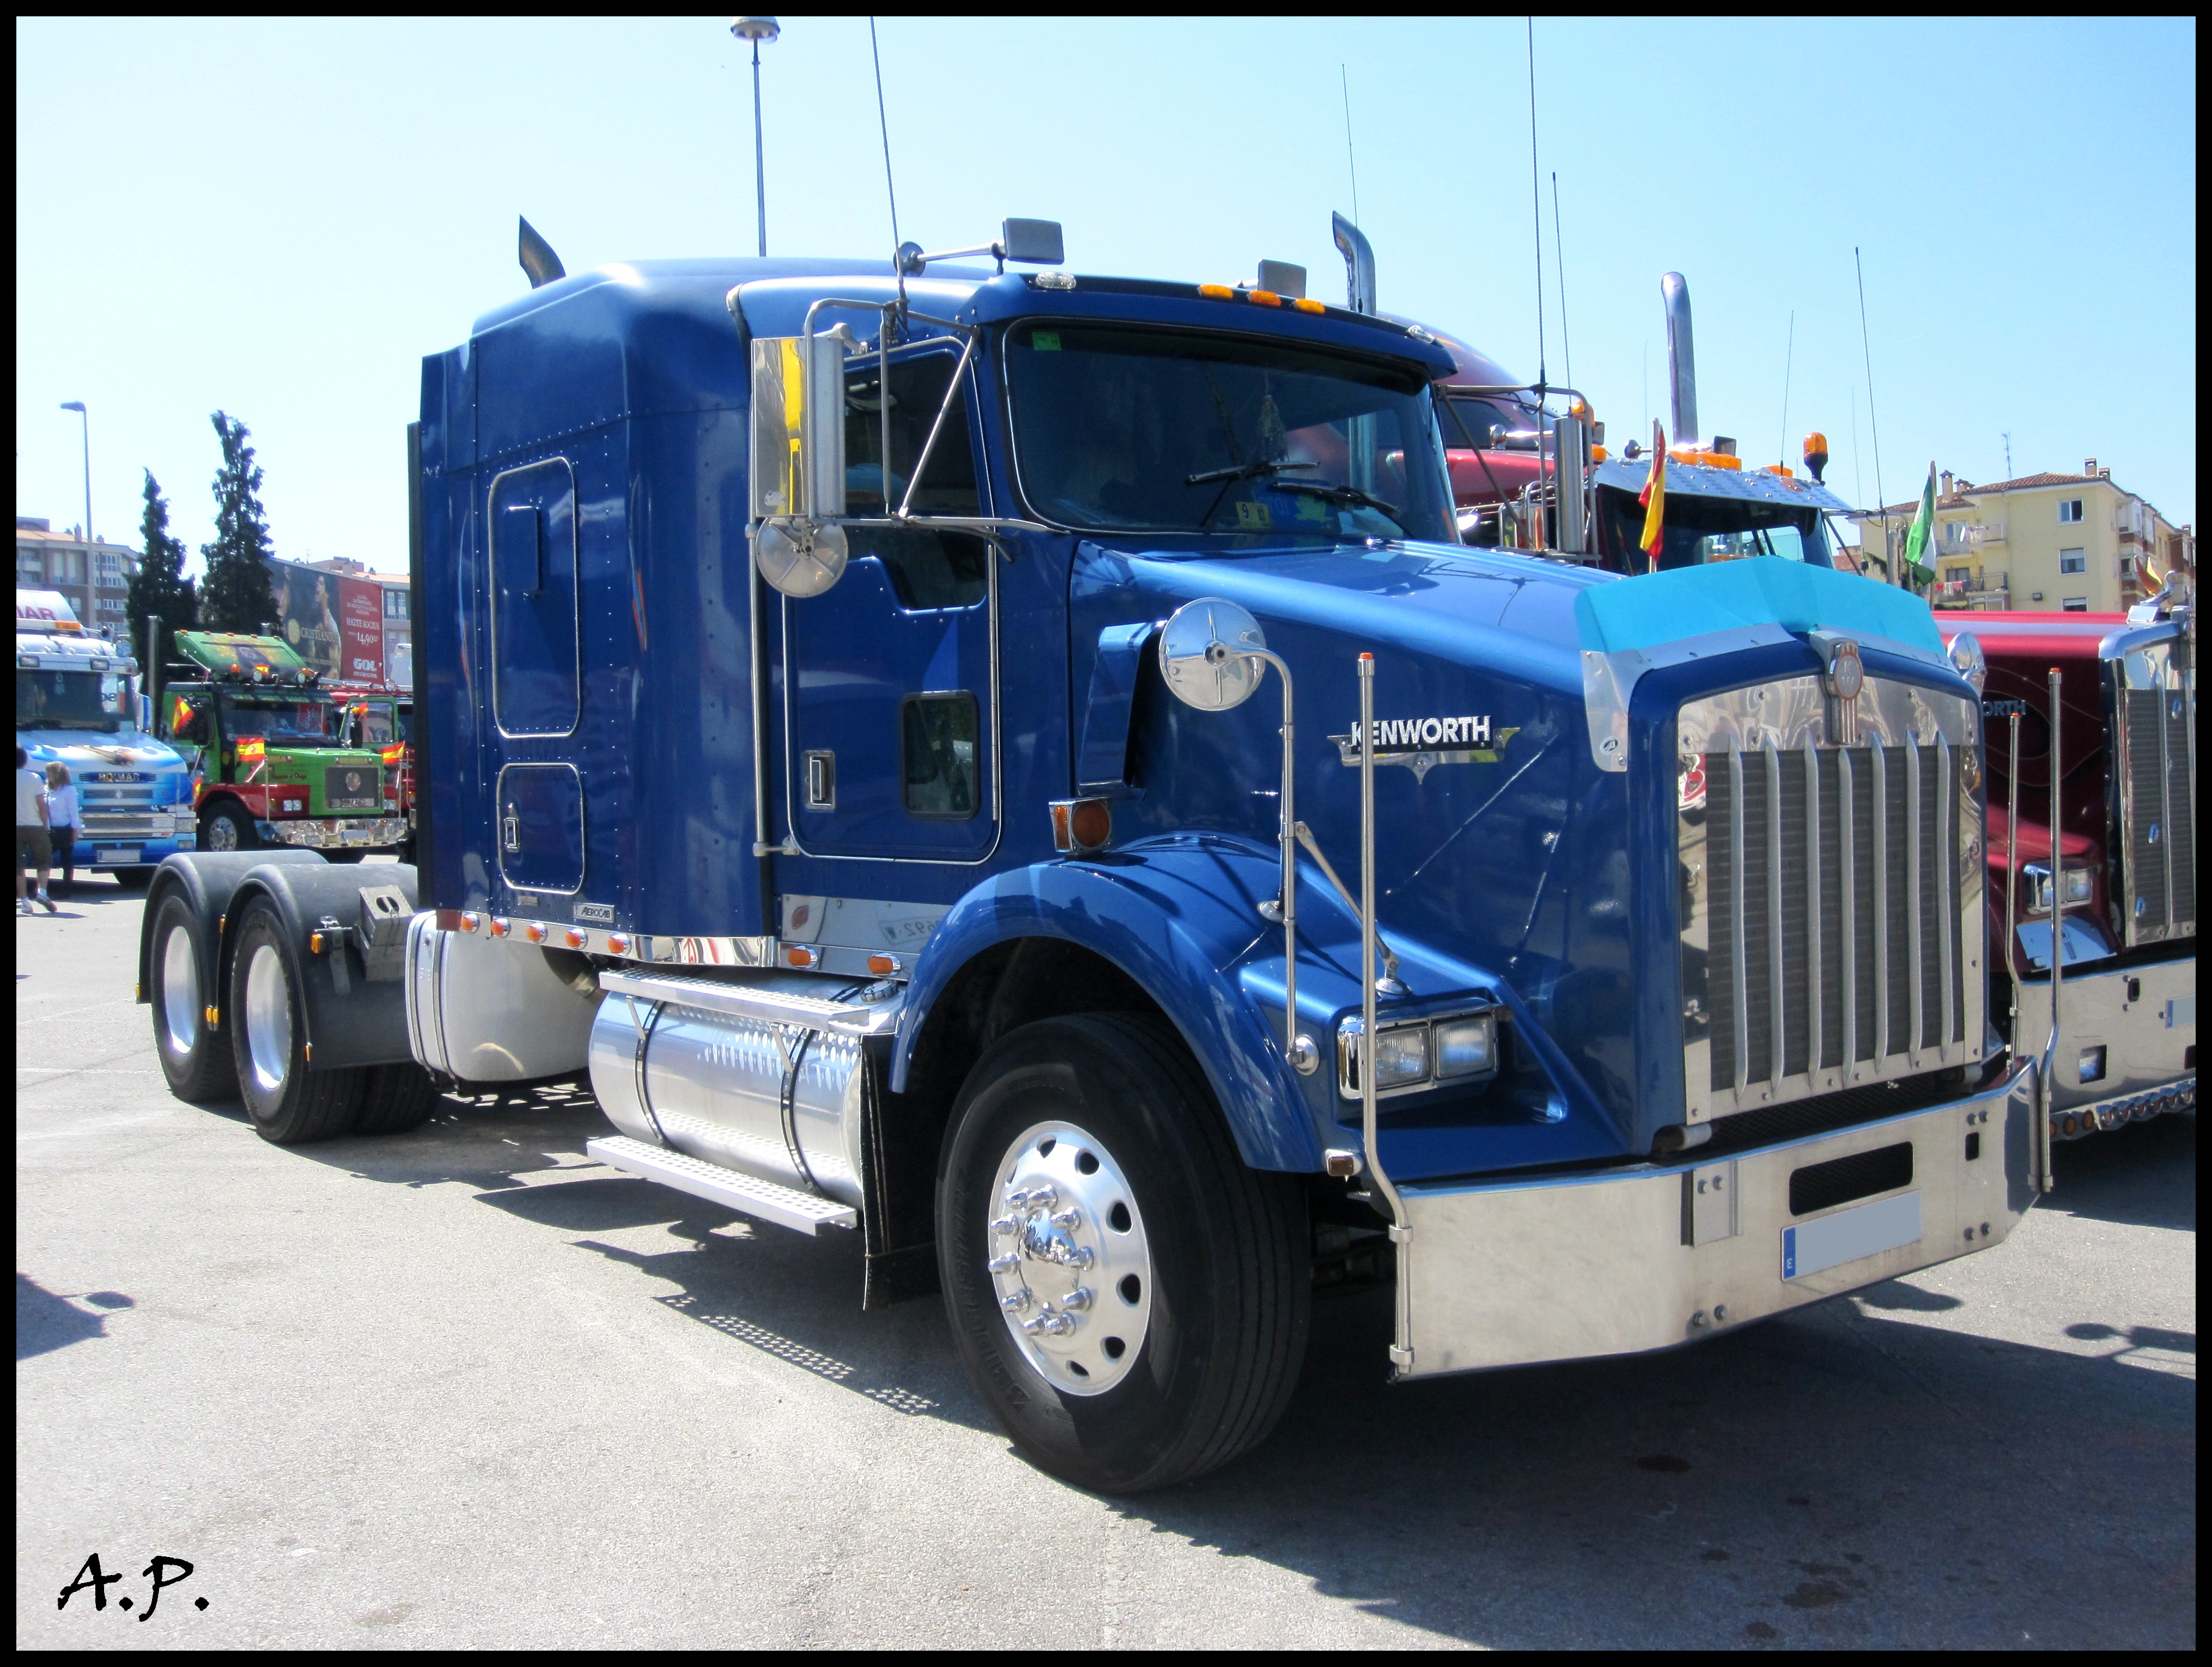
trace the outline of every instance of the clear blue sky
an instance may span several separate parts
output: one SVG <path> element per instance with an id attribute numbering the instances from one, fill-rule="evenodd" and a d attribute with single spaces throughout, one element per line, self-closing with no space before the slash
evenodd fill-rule
<path id="1" fill-rule="evenodd" d="M 574 271 L 613 259 L 750 252 L 754 234 L 750 79 L 726 21 L 534 20 L 489 21 L 18 21 L 16 510 L 71 524 L 83 517 L 75 398 L 90 404 L 94 526 L 136 540 L 141 465 L 156 472 L 191 548 L 210 536 L 216 407 L 253 428 L 278 552 L 404 568 L 404 427 L 417 403 L 419 358 L 463 340 L 471 318 L 521 290 L 514 217 L 526 213 Z M 1559 173 L 1573 370 L 1619 445 L 1664 405 L 1661 272 L 1684 271 L 1694 298 L 1704 424 L 1765 461 L 1817 426 L 1832 438 L 1831 482 L 1866 504 L 1876 491 L 1851 250 L 1862 247 L 1886 495 L 1911 496 L 1930 459 L 1981 482 L 2029 471 L 2100 460 L 2176 521 L 2193 521 L 2196 481 L 2196 29 L 2192 21 L 1777 21 L 1675 18 L 1535 26 L 1550 374 L 1564 379 L 1548 175 Z M 981 239 L 1008 213 L 1061 219 L 1073 270 L 1235 282 L 1265 256 L 1306 264 L 1316 294 L 1342 295 L 1328 213 L 1352 208 L 1339 64 L 1350 85 L 1360 218 L 1377 252 L 1381 303 L 1463 334 L 1523 376 L 1537 371 L 1523 22 L 1252 17 L 1224 21 L 886 21 L 881 27 L 902 233 L 933 247 Z M 764 56 L 770 252 L 875 256 L 890 243 L 865 20 L 790 18 Z M 1796 312 L 1785 441 L 1784 361 Z"/>

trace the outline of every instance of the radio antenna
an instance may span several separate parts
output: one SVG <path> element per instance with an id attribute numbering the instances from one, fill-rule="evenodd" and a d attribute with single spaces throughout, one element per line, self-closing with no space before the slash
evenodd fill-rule
<path id="1" fill-rule="evenodd" d="M 1533 47 L 1533 15 L 1527 18 L 1527 52 L 1530 107 L 1532 210 L 1535 231 L 1534 258 L 1536 285 L 1536 302 L 1540 366 L 1537 387 L 1540 402 L 1547 384 L 1544 338 L 1544 313 L 1541 284 L 1541 238 L 1540 179 L 1537 150 L 1537 118 Z"/>
<path id="2" fill-rule="evenodd" d="M 1778 461 L 1787 465 L 1788 409 L 1791 369 L 1794 358 L 1794 308 L 1790 313 L 1788 339 L 1785 352 L 1785 382 L 1782 411 L 1781 435 L 1778 454 Z"/>
<path id="3" fill-rule="evenodd" d="M 1356 162 L 1348 90 L 1348 73 L 1344 64 L 1340 63 L 1340 82 L 1342 88 L 1347 148 L 1347 158 L 1351 178 L 1351 194 L 1354 207 L 1353 221 L 1357 224 L 1360 218 L 1357 187 Z"/>
<path id="4" fill-rule="evenodd" d="M 898 252 L 901 246 L 896 215 L 895 190 L 875 16 L 869 17 L 871 45 L 878 105 L 879 123 L 885 167 L 887 192 L 894 245 L 892 263 L 898 282 L 902 308 L 905 300 L 903 267 Z"/>
<path id="5" fill-rule="evenodd" d="M 1560 224 L 1556 170 L 1551 175 L 1554 209 L 1554 249 L 1562 324 L 1563 352 L 1565 359 L 1565 373 L 1570 388 L 1576 386 L 1572 373 L 1571 339 L 1568 324 L 1566 289 L 1565 285 L 1563 242 Z"/>
<path id="6" fill-rule="evenodd" d="M 1897 583 L 1893 553 L 1890 548 L 1887 501 L 1882 485 L 1879 449 L 1879 431 L 1870 364 L 1870 340 L 1868 330 L 1864 300 L 1863 264 L 1859 246 L 1853 246 L 1862 323 L 1863 350 L 1869 396 L 1869 426 L 1874 451 L 1880 524 L 1883 531 L 1885 567 L 1892 584 Z"/>

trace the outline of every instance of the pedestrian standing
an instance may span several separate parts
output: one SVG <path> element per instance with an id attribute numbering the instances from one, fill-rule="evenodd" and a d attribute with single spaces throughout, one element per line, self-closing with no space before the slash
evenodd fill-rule
<path id="1" fill-rule="evenodd" d="M 52 867 L 60 870 L 61 887 L 65 898 L 74 896 L 74 848 L 79 821 L 78 792 L 68 767 L 56 760 L 47 764 L 46 798 Z"/>
<path id="2" fill-rule="evenodd" d="M 18 856 L 16 884 L 20 911 L 26 915 L 33 912 L 26 888 L 26 865 L 35 864 L 38 870 L 36 899 L 52 913 L 58 911 L 46 893 L 51 864 L 51 844 L 47 827 L 43 777 L 29 766 L 28 751 L 20 745 L 15 749 L 18 816 Z"/>

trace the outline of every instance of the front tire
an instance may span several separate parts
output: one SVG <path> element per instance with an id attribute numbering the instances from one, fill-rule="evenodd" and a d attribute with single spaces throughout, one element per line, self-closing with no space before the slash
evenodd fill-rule
<path id="1" fill-rule="evenodd" d="M 1130 1494 L 1188 1480 L 1226 1463 L 1266 1437 L 1293 1391 L 1308 1331 L 1310 1275 L 1304 1194 L 1293 1177 L 1252 1171 L 1243 1163 L 1195 1062 L 1164 1024 L 1118 1013 L 1051 1020 L 1021 1027 L 988 1049 L 960 1094 L 939 1184 L 939 1271 L 957 1347 L 978 1390 L 1024 1456 L 1054 1476 L 1100 1493 Z"/>
<path id="2" fill-rule="evenodd" d="M 173 1094 L 189 1103 L 227 1100 L 238 1094 L 238 1083 L 231 1051 L 224 1041 L 208 1032 L 205 1010 L 216 993 L 216 980 L 202 964 L 191 905 L 184 896 L 173 893 L 163 900 L 156 913 L 149 968 L 149 997 L 157 1053 L 163 1074 Z"/>
<path id="3" fill-rule="evenodd" d="M 228 798 L 210 808 L 201 817 L 198 843 L 199 850 L 220 852 L 250 851 L 258 848 L 261 843 L 253 820 L 243 805 Z"/>
<path id="4" fill-rule="evenodd" d="M 359 1068 L 311 1072 L 305 1056 L 306 1034 L 299 974 L 281 916 L 270 903 L 259 899 L 249 905 L 234 949 L 227 1016 L 240 1093 L 258 1134 L 274 1144 L 292 1145 L 332 1138 L 354 1131 L 367 1072 Z"/>

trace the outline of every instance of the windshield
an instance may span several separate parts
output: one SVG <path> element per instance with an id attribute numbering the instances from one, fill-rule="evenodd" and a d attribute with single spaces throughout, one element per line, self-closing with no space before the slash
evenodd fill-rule
<path id="1" fill-rule="evenodd" d="M 1009 334 L 1008 371 L 1018 465 L 1024 492 L 1035 512 L 1061 524 L 1101 530 L 1338 538 L 1368 536 L 1455 541 L 1429 392 L 1419 373 L 1367 361 L 1267 341 L 1113 325 L 1019 325 Z"/>
<path id="2" fill-rule="evenodd" d="M 1669 491 L 1665 500 L 1658 567 L 1662 570 L 1699 566 L 1753 556 L 1770 555 L 1821 567 L 1832 566 L 1818 512 L 1759 500 L 1738 500 Z M 1608 564 L 1634 573 L 1646 571 L 1650 564 L 1639 544 L 1646 512 L 1633 494 L 1608 486 L 1597 491 L 1601 545 Z"/>
<path id="3" fill-rule="evenodd" d="M 337 724 L 341 713 L 329 700 L 312 698 L 285 699 L 278 696 L 241 696 L 225 693 L 222 697 L 225 736 L 233 743 L 249 737 L 261 737 L 268 744 L 289 747 L 331 747 L 338 744 Z"/>
<path id="4" fill-rule="evenodd" d="M 1452 397 L 1443 401 L 1446 445 L 1453 448 L 1493 449 L 1500 434 L 1509 433 L 1540 433 L 1540 414 L 1516 405 L 1503 398 Z"/>
<path id="5" fill-rule="evenodd" d="M 76 730 L 114 733 L 124 728 L 128 693 L 125 680 L 117 674 L 55 670 L 33 670 L 18 668 L 16 725 L 17 729 Z"/>

